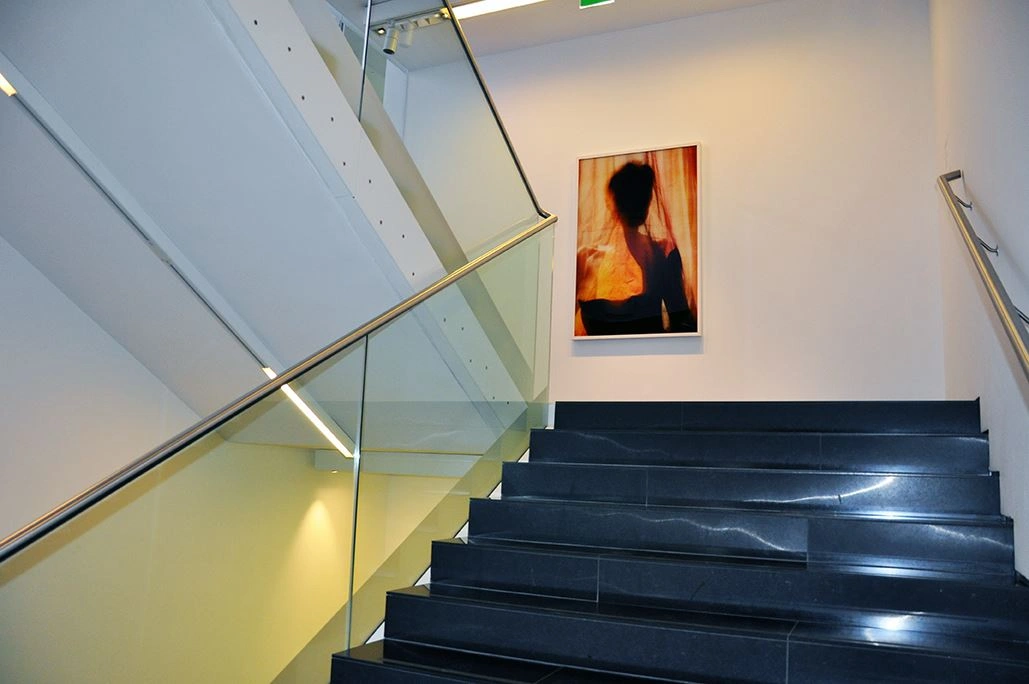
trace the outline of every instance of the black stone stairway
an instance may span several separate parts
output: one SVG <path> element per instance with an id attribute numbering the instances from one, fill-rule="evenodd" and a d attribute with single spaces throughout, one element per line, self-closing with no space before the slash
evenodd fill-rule
<path id="1" fill-rule="evenodd" d="M 976 402 L 612 403 L 558 403 L 554 429 L 532 433 L 529 462 L 504 465 L 503 499 L 471 501 L 468 541 L 439 541 L 432 548 L 432 585 L 391 591 L 387 598 L 386 639 L 333 656 L 332 684 L 343 682 L 875 682 L 1029 682 L 1029 586 L 1014 572 L 1012 521 L 1000 514 L 998 475 L 989 471 L 987 438 L 981 432 Z"/>

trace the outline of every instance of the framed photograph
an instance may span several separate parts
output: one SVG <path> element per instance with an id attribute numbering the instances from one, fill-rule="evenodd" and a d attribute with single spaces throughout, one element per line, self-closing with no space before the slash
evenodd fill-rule
<path id="1" fill-rule="evenodd" d="M 700 334 L 698 191 L 698 144 L 684 146 L 579 159 L 575 307 L 574 335 L 576 339 L 640 337 Z"/>

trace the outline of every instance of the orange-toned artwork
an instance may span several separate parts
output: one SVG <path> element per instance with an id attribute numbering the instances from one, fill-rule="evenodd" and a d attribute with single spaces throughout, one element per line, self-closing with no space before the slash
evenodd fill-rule
<path id="1" fill-rule="evenodd" d="M 659 150 L 581 159 L 579 165 L 575 325 L 574 336 L 582 338 L 632 336 L 699 334 L 698 189 L 698 145 L 692 145 Z"/>

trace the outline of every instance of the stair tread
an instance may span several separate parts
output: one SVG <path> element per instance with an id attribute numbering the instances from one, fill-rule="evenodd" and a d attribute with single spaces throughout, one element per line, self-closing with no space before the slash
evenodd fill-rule
<path id="1" fill-rule="evenodd" d="M 837 511 L 821 509 L 785 509 L 713 505 L 709 506 L 695 505 L 640 504 L 620 502 L 563 499 L 532 496 L 507 496 L 500 500 L 515 503 L 535 504 L 588 508 L 609 507 L 614 509 L 659 511 L 666 510 L 689 510 L 764 515 L 779 517 L 804 519 L 818 518 L 893 523 L 921 523 L 1000 527 L 1012 527 L 1012 519 L 1002 514 L 932 514 L 898 513 L 888 515 L 879 513 L 863 513 L 856 511 Z M 475 499 L 475 501 L 498 501 L 493 499 Z"/>
<path id="2" fill-rule="evenodd" d="M 577 469 L 586 470 L 596 468 L 613 471 L 621 469 L 664 472 L 679 471 L 714 472 L 728 476 L 733 473 L 761 475 L 807 475 L 830 478 L 841 478 L 849 476 L 863 476 L 876 477 L 891 476 L 908 479 L 993 479 L 999 476 L 998 471 L 987 470 L 976 473 L 879 471 L 847 470 L 829 470 L 807 467 L 791 467 L 771 468 L 741 465 L 621 463 L 589 462 L 532 462 L 530 453 L 530 460 L 526 462 L 511 462 L 505 465 L 521 468 L 550 469 Z"/>
<path id="3" fill-rule="evenodd" d="M 448 677 L 444 681 L 499 682 L 518 684 L 587 684 L 609 682 L 654 682 L 653 678 L 643 678 L 606 672 L 599 672 L 438 647 L 388 639 L 367 644 L 333 655 L 334 661 L 354 660 L 406 673 L 411 679 L 420 674 Z"/>
<path id="4" fill-rule="evenodd" d="M 892 568 L 901 573 L 925 576 L 933 572 L 1003 585 L 1013 580 L 1013 528 L 1011 520 L 992 516 L 986 519 L 927 518 L 844 515 L 819 511 L 772 511 L 702 507 L 666 507 L 605 503 L 528 500 L 472 500 L 469 539 L 513 540 L 563 545 L 572 548 L 582 546 L 635 550 L 652 550 L 666 553 L 794 560 L 834 569 L 850 566 Z"/>
<path id="5" fill-rule="evenodd" d="M 584 545 L 574 545 L 487 537 L 436 540 L 434 544 L 503 549 L 543 554 L 555 554 L 588 558 L 650 561 L 680 564 L 694 564 L 713 567 L 759 569 L 815 572 L 821 574 L 860 575 L 880 576 L 889 579 L 916 580 L 925 578 L 898 573 L 895 569 L 878 566 L 847 565 L 839 567 L 823 564 L 811 566 L 802 559 L 719 556 L 655 550 L 645 550 Z M 948 586 L 957 585 L 972 588 L 988 587 L 994 590 L 999 585 L 992 583 L 985 584 L 947 576 Z M 1009 588 L 1029 594 L 1029 585 L 1018 582 L 1013 574 Z"/>
<path id="6" fill-rule="evenodd" d="M 630 503 L 648 505 L 796 511 L 819 511 L 867 515 L 979 517 L 1000 515 L 1000 489 L 997 474 L 903 474 L 774 470 L 747 468 L 713 468 L 692 466 L 535 463 L 508 463 L 503 466 L 504 496 L 509 499 Z"/>
<path id="7" fill-rule="evenodd" d="M 867 568 L 861 573 L 791 562 L 613 551 L 606 549 L 564 549 L 560 547 L 500 542 L 470 543 L 454 541 L 434 544 L 435 583 L 546 595 L 587 596 L 603 602 L 674 606 L 702 605 L 736 612 L 769 611 L 777 617 L 795 616 L 804 619 L 834 615 L 843 621 L 877 626 L 883 616 L 918 613 L 927 629 L 963 628 L 980 632 L 1029 635 L 1029 624 L 1022 617 L 1029 609 L 1029 588 L 1012 583 L 1008 586 L 950 578 L 899 576 L 879 568 Z M 578 582 L 565 578 L 565 573 L 576 572 Z"/>
<path id="8" fill-rule="evenodd" d="M 886 431 L 879 432 L 831 430 L 822 431 L 814 430 L 796 432 L 785 430 L 751 429 L 736 429 L 714 430 L 696 429 L 677 431 L 649 428 L 597 429 L 571 427 L 533 428 L 533 434 L 538 433 L 545 435 L 557 434 L 581 435 L 599 438 L 629 439 L 635 436 L 657 437 L 680 440 L 687 440 L 709 437 L 721 439 L 734 436 L 751 437 L 788 438 L 794 435 L 804 438 L 809 437 L 876 439 L 881 438 L 900 440 L 935 439 L 940 438 L 951 440 L 970 440 L 984 443 L 988 442 L 988 433 L 984 431 L 952 432 L 906 432 Z"/>
<path id="9" fill-rule="evenodd" d="M 400 596 L 422 601 L 441 601 L 528 613 L 558 614 L 593 621 L 656 625 L 675 630 L 725 634 L 760 640 L 823 643 L 843 643 L 933 653 L 968 658 L 1001 661 L 1029 665 L 1029 641 L 1022 639 L 1005 640 L 964 634 L 930 632 L 903 628 L 906 623 L 917 625 L 920 616 L 884 615 L 881 628 L 761 615 L 745 615 L 616 604 L 603 604 L 587 601 L 537 596 L 464 587 L 431 584 L 388 592 L 392 596 Z"/>
<path id="10" fill-rule="evenodd" d="M 503 608 L 561 613 L 600 620 L 617 620 L 631 622 L 656 622 L 683 629 L 696 628 L 741 634 L 764 639 L 785 639 L 796 625 L 794 620 L 685 611 L 619 604 L 598 604 L 594 602 L 556 597 L 544 597 L 535 595 L 438 584 L 428 584 L 388 591 L 389 596 L 403 596 L 423 600 L 440 600 L 483 605 Z"/>
<path id="11" fill-rule="evenodd" d="M 558 428 L 534 430 L 531 434 L 529 463 L 588 463 L 704 465 L 712 467 L 749 466 L 770 469 L 798 467 L 831 472 L 835 471 L 965 473 L 988 471 L 989 466 L 988 439 L 984 433 L 956 434 L 896 434 L 742 431 L 710 431 L 622 430 L 618 431 Z"/>

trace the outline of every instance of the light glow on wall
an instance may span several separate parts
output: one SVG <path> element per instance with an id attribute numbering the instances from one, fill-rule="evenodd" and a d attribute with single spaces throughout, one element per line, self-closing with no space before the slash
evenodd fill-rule
<path id="1" fill-rule="evenodd" d="M 506 10 L 540 2 L 544 0 L 478 0 L 477 2 L 473 2 L 459 6 L 454 8 L 453 15 L 460 20 L 482 15 Z"/>
<path id="2" fill-rule="evenodd" d="M 353 454 L 347 448 L 329 429 L 325 424 L 288 384 L 281 387 L 282 391 L 300 411 L 332 445 L 335 448 L 346 458 L 353 458 Z M 261 369 L 271 380 L 278 376 L 270 367 L 265 367 Z"/>
<path id="3" fill-rule="evenodd" d="M 16 90 L 4 76 L 0 72 L 0 91 L 3 91 L 6 95 L 10 96 L 14 96 L 17 92 Z"/>

